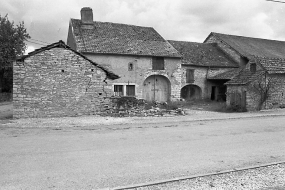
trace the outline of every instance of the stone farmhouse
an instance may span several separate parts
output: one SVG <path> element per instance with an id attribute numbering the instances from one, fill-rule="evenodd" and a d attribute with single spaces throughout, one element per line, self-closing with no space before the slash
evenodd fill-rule
<path id="1" fill-rule="evenodd" d="M 121 78 L 112 81 L 113 96 L 134 96 L 138 98 L 142 98 L 148 101 L 157 101 L 162 102 L 170 100 L 188 99 L 208 99 L 215 100 L 230 101 L 232 90 L 234 85 L 230 81 L 245 71 L 250 66 L 249 63 L 254 62 L 256 57 L 275 58 L 285 58 L 285 42 L 216 33 L 210 33 L 203 43 L 200 43 L 166 40 L 161 37 L 153 28 L 148 27 L 93 21 L 93 17 L 92 8 L 81 8 L 81 19 L 71 19 L 69 25 L 69 30 L 67 40 L 67 44 L 73 49 L 80 52 L 90 59 L 116 72 Z"/>
<path id="2" fill-rule="evenodd" d="M 227 106 L 237 105 L 248 110 L 257 110 L 263 108 L 269 108 L 283 106 L 284 102 L 283 94 L 285 93 L 284 88 L 284 72 L 285 46 L 285 42 L 281 41 L 271 40 L 256 38 L 223 34 L 215 33 L 211 33 L 203 43 L 215 43 L 225 52 L 237 62 L 238 62 L 241 69 L 232 79 L 226 83 L 227 87 Z M 265 95 L 263 91 L 267 91 Z"/>
<path id="3" fill-rule="evenodd" d="M 176 100 L 180 99 L 181 80 L 181 56 L 175 48 L 152 28 L 132 25 L 93 21 L 93 13 L 91 8 L 81 8 L 81 19 L 71 19 L 69 23 L 69 30 L 67 40 L 67 44 L 73 49 L 80 52 L 91 60 L 100 64 L 110 69 L 120 76 L 119 79 L 112 81 L 112 88 L 115 96 L 134 96 L 140 99 L 144 99 L 148 101 L 154 101 L 163 102 L 171 100 Z"/>
<path id="4" fill-rule="evenodd" d="M 13 66 L 13 118 L 34 117 L 48 117 L 71 116 L 97 114 L 105 111 L 106 105 L 110 104 L 108 97 L 112 96 L 112 90 L 109 81 L 120 78 L 118 76 L 104 67 L 92 61 L 80 53 L 73 50 L 61 41 L 36 50 L 18 59 Z"/>
<path id="5" fill-rule="evenodd" d="M 208 99 L 222 101 L 226 101 L 226 86 L 223 84 L 228 81 L 238 74 L 239 68 L 239 64 L 218 47 L 216 43 L 202 43 L 179 41 L 169 41 L 179 52 L 182 56 L 182 60 L 181 93 L 181 98 L 188 100 L 191 99 Z"/>
<path id="6" fill-rule="evenodd" d="M 48 117 L 86 115 L 102 113 L 110 107 L 110 96 L 131 96 L 148 101 L 155 101 L 159 102 L 198 99 L 209 99 L 217 101 L 226 101 L 228 106 L 237 106 L 249 110 L 278 107 L 285 105 L 284 95 L 285 91 L 285 42 L 216 33 L 210 33 L 203 43 L 167 40 L 151 27 L 147 27 L 105 22 L 93 21 L 92 8 L 81 8 L 81 19 L 70 19 L 67 41 L 67 45 L 61 41 L 36 50 L 18 59 L 13 65 L 13 95 L 14 117 Z"/>

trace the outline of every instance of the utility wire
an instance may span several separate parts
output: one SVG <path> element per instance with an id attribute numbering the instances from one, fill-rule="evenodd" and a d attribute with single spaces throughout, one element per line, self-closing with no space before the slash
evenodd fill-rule
<path id="1" fill-rule="evenodd" d="M 271 0 L 265 0 L 268 1 L 280 3 L 285 3 L 284 1 Z"/>
<path id="2" fill-rule="evenodd" d="M 38 40 L 30 38 L 29 40 L 40 42 L 48 44 L 50 44 L 50 43 Z"/>
<path id="3" fill-rule="evenodd" d="M 27 40 L 26 39 L 27 42 L 34 43 L 34 44 L 46 46 L 48 44 L 43 44 L 35 42 L 34 42 Z"/>

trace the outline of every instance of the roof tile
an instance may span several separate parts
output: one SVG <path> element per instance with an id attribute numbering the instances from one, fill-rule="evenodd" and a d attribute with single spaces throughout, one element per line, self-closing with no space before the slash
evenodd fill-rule
<path id="1" fill-rule="evenodd" d="M 226 43 L 241 54 L 242 55 L 246 57 L 251 58 L 251 56 L 267 57 L 271 58 L 274 57 L 281 58 L 285 58 L 285 41 L 280 41 L 272 40 L 257 38 L 248 37 L 232 35 L 217 33 L 212 32 L 209 36 L 212 35 L 216 36 L 218 38 Z"/>
<path id="2" fill-rule="evenodd" d="M 77 45 L 78 51 L 83 52 L 96 53 L 117 54 L 136 55 L 155 56 L 176 57 L 180 58 L 181 56 L 176 49 L 172 47 L 170 43 L 163 39 L 154 29 L 150 27 L 146 27 L 123 24 L 112 23 L 106 22 L 99 22 L 97 21 L 93 22 L 93 27 L 86 28 L 82 26 L 81 20 L 75 19 L 71 19 L 71 23 L 74 31 L 75 39 Z"/>
<path id="3" fill-rule="evenodd" d="M 230 67 L 238 67 L 238 64 L 231 59 L 223 52 L 219 48 L 216 44 L 211 44 L 182 41 L 177 41 L 169 40 L 169 41 L 173 47 L 177 49 L 182 56 L 182 63 L 187 64 L 202 66 L 211 66 Z"/>

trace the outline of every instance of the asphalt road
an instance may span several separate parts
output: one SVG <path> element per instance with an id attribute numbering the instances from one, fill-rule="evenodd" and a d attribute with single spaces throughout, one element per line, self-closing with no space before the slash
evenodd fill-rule
<path id="1" fill-rule="evenodd" d="M 7 128 L 0 125 L 0 189 L 95 189 L 127 185 L 190 175 L 236 168 L 265 163 L 281 161 L 285 160 L 285 116 L 278 117 L 248 118 L 228 120 L 189 122 L 177 122 L 153 124 L 129 124 L 129 128 L 124 126 L 124 128 L 113 126 L 104 129 L 96 130 L 78 127 L 68 128 Z"/>

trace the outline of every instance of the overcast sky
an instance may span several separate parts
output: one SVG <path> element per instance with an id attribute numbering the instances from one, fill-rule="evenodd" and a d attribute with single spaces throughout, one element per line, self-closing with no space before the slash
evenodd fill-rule
<path id="1" fill-rule="evenodd" d="M 94 20 L 96 21 L 120 23 L 154 27 L 166 40 L 176 40 L 198 42 L 203 42 L 210 32 L 217 32 L 221 33 L 279 40 L 285 41 L 285 3 L 276 3 L 263 0 L 0 0 L 0 12 L 1 16 L 8 14 L 9 20 L 14 20 L 16 24 L 20 21 L 24 21 L 29 34 L 33 40 L 39 40 L 33 42 L 44 43 L 42 42 L 53 43 L 62 40 L 66 42 L 68 30 L 68 26 L 70 18 L 80 18 L 80 9 L 83 7 L 91 7 L 93 10 Z M 29 49 L 38 48 L 42 46 L 37 44 L 28 42 Z"/>

